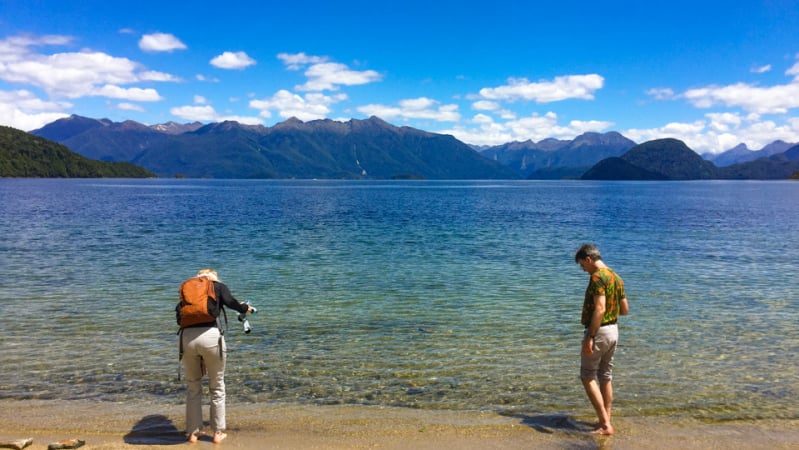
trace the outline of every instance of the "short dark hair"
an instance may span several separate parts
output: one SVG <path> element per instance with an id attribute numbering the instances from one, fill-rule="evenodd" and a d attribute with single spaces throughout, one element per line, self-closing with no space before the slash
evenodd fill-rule
<path id="1" fill-rule="evenodd" d="M 590 256 L 593 261 L 598 261 L 602 259 L 599 249 L 593 244 L 583 244 L 578 250 L 575 255 L 575 262 L 578 262 Z"/>

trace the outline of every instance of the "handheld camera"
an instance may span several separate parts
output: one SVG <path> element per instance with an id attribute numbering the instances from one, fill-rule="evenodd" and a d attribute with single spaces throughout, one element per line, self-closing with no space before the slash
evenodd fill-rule
<path id="1" fill-rule="evenodd" d="M 238 313 L 238 321 L 243 322 L 243 329 L 245 334 L 248 334 L 253 330 L 249 323 L 248 318 L 247 320 L 248 313 Z M 257 313 L 257 309 L 251 305 L 249 300 L 245 301 L 245 302 L 251 309 L 248 314 L 253 314 Z"/>

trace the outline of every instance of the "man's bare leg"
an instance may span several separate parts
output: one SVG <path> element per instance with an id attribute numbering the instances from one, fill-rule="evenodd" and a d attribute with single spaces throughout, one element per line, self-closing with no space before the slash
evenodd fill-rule
<path id="1" fill-rule="evenodd" d="M 611 414 L 613 399 L 613 390 L 611 380 L 606 382 L 600 382 L 600 388 L 603 400 L 606 413 L 608 417 L 608 421 L 610 424 L 611 420 L 612 412 Z"/>
<path id="2" fill-rule="evenodd" d="M 612 435 L 614 432 L 610 419 L 610 410 L 606 408 L 606 404 L 602 390 L 596 380 L 582 380 L 583 386 L 590 401 L 596 412 L 599 422 L 597 430 L 594 431 L 594 433 L 605 435 Z M 612 389 L 611 387 L 610 396 L 610 401 L 612 404 Z M 608 382 L 607 387 L 611 386 Z"/>

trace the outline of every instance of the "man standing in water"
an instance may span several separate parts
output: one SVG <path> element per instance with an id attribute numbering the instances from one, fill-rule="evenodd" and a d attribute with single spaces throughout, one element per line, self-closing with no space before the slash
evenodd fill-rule
<path id="1" fill-rule="evenodd" d="M 613 400 L 612 377 L 613 360 L 618 339 L 618 329 L 617 322 L 619 315 L 628 315 L 629 309 L 622 278 L 603 263 L 598 247 L 591 244 L 585 244 L 575 253 L 575 260 L 590 277 L 589 284 L 586 288 L 581 321 L 585 328 L 582 344 L 581 361 L 581 380 L 589 399 L 595 410 L 599 421 L 595 434 L 612 435 L 614 430 L 611 424 L 611 409 Z"/>

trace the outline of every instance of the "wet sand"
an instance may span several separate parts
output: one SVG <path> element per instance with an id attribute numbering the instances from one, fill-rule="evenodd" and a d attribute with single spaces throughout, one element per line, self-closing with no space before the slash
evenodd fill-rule
<path id="1" fill-rule="evenodd" d="M 324 406 L 272 404 L 227 404 L 228 438 L 218 446 L 206 438 L 195 444 L 188 444 L 183 434 L 183 406 L 82 401 L 25 401 L 3 400 L 0 404 L 0 443 L 25 438 L 35 439 L 29 449 L 46 449 L 49 443 L 64 439 L 77 438 L 86 441 L 85 449 L 169 449 L 176 445 L 199 449 L 225 448 L 236 449 L 499 449 L 674 449 L 726 449 L 734 447 L 752 449 L 799 449 L 799 420 L 768 420 L 709 423 L 685 419 L 618 417 L 614 420 L 617 434 L 609 438 L 589 435 L 591 417 L 544 414 L 501 415 L 486 411 L 439 411 L 359 406 Z"/>

